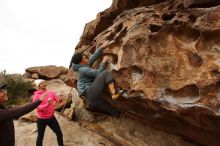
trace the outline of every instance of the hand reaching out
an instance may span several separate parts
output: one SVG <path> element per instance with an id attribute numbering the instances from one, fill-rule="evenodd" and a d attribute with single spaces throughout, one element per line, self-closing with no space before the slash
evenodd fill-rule
<path id="1" fill-rule="evenodd" d="M 51 102 L 51 98 L 48 98 L 48 101 L 47 101 L 49 105 Z"/>
<path id="2" fill-rule="evenodd" d="M 39 100 L 43 101 L 44 99 L 48 94 L 49 93 L 45 92 L 39 97 Z"/>

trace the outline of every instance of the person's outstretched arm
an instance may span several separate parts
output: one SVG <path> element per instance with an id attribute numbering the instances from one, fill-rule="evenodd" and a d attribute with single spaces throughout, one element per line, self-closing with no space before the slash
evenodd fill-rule
<path id="1" fill-rule="evenodd" d="M 104 49 L 109 45 L 109 41 L 105 41 L 103 44 L 96 49 L 95 53 L 92 54 L 89 59 L 89 66 L 92 66 L 95 61 L 100 57 L 102 56 L 103 50 Z"/>
<path id="2" fill-rule="evenodd" d="M 94 69 L 87 67 L 82 67 L 80 70 L 80 72 L 84 73 L 85 75 L 90 77 L 95 78 L 105 70 L 104 66 L 105 68 L 105 63 L 109 61 L 109 57 L 108 56 L 104 56 L 102 62 L 100 64 L 98 69 Z"/>
<path id="3" fill-rule="evenodd" d="M 47 93 L 42 94 L 36 101 L 35 101 L 31 103 L 21 107 L 14 108 L 4 109 L 0 109 L 0 122 L 3 121 L 10 119 L 16 119 L 22 116 L 23 115 L 28 113 L 35 109 L 36 107 L 40 105 L 40 104 L 44 99 L 46 95 L 47 97 Z"/>
<path id="4" fill-rule="evenodd" d="M 10 119 L 16 119 L 22 116 L 23 115 L 28 113 L 35 109 L 39 104 L 40 106 L 41 100 L 37 100 L 35 101 L 34 102 L 21 107 L 15 108 L 4 109 L 0 109 L 0 121 L 4 121 Z"/>

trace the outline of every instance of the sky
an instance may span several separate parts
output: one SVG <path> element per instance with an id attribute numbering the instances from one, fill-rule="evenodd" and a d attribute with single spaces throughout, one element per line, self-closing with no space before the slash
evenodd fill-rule
<path id="1" fill-rule="evenodd" d="M 83 32 L 85 24 L 95 19 L 97 14 L 102 11 L 103 11 L 111 6 L 112 0 L 0 0 L 0 65 L 0 71 L 6 70 L 7 73 L 24 73 L 26 68 L 36 66 L 41 66 L 52 65 L 68 67 L 75 48 Z"/>

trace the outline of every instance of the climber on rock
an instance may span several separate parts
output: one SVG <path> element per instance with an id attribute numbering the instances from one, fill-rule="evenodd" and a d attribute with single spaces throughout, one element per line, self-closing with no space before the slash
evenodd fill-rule
<path id="1" fill-rule="evenodd" d="M 116 99 L 120 96 L 120 92 L 116 90 L 113 76 L 110 72 L 105 70 L 105 64 L 109 61 L 109 57 L 108 56 L 104 56 L 102 60 L 102 61 L 97 69 L 93 69 L 92 66 L 95 61 L 100 57 L 102 56 L 103 50 L 103 49 L 107 47 L 110 43 L 109 41 L 105 41 L 98 49 L 96 49 L 95 53 L 90 55 L 90 57 L 89 57 L 84 53 L 86 52 L 75 53 L 72 58 L 71 60 L 72 68 L 77 74 L 78 81 L 77 82 L 77 89 L 79 93 L 80 96 L 84 96 L 89 104 L 93 106 L 103 110 L 111 114 L 112 116 L 117 117 L 120 115 L 119 111 L 118 111 L 111 106 L 102 96 L 101 98 L 101 94 L 107 86 L 111 94 L 112 100 Z"/>

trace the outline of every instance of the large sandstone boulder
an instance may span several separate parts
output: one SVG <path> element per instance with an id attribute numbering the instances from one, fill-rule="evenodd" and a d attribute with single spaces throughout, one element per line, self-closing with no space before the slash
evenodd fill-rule
<path id="1" fill-rule="evenodd" d="M 220 2 L 215 0 L 203 0 L 199 1 L 193 0 L 154 0 L 150 1 L 146 0 L 136 0 L 138 1 L 126 0 L 120 1 L 114 0 L 112 6 L 99 14 L 96 19 L 86 25 L 84 32 L 79 43 L 76 48 L 77 51 L 84 50 L 92 53 L 100 42 L 108 40 L 115 42 L 103 51 L 112 58 L 111 66 L 115 66 L 113 70 L 117 85 L 126 90 L 127 97 L 133 97 L 128 99 L 122 98 L 113 102 L 110 98 L 106 98 L 117 108 L 126 111 L 133 117 L 156 128 L 168 131 L 187 138 L 197 143 L 212 146 L 220 145 L 219 139 L 220 135 L 220 71 Z"/>
<path id="2" fill-rule="evenodd" d="M 53 65 L 50 65 L 46 66 L 42 66 L 30 67 L 24 70 L 26 71 L 26 72 L 30 74 L 34 74 L 35 77 L 33 78 L 41 78 L 52 79 L 56 78 L 60 75 L 63 74 L 67 74 L 68 70 L 69 69 L 65 69 L 67 68 L 60 66 L 62 67 L 58 67 Z"/>

